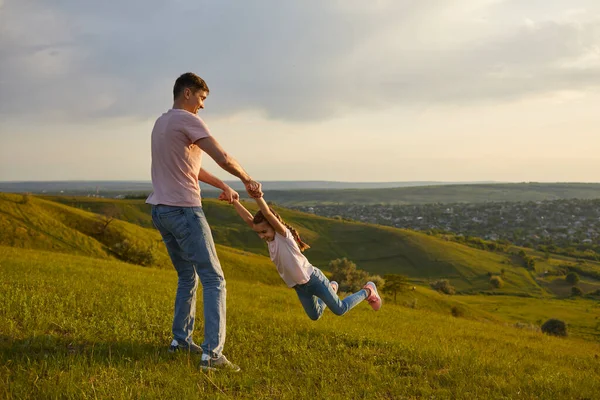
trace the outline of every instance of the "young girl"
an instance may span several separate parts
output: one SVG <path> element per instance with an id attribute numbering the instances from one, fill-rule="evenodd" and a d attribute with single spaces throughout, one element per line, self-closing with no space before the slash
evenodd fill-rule
<path id="1" fill-rule="evenodd" d="M 263 197 L 255 199 L 260 209 L 254 216 L 236 199 L 233 203 L 236 210 L 241 217 L 259 236 L 263 240 L 267 242 L 270 256 L 283 280 L 290 288 L 294 288 L 308 316 L 313 320 L 318 320 L 328 306 L 334 314 L 341 316 L 365 299 L 375 311 L 380 309 L 382 302 L 374 282 L 367 282 L 363 289 L 341 300 L 337 295 L 338 285 L 335 281 L 330 282 L 320 270 L 312 265 L 301 252 L 310 247 L 302 241 L 297 231 L 292 227 L 284 222 L 276 212 L 269 208 Z"/>

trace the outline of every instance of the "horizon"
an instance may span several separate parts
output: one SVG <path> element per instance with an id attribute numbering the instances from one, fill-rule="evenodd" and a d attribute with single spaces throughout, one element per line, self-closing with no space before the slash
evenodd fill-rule
<path id="1" fill-rule="evenodd" d="M 445 181 L 425 180 L 406 180 L 384 181 L 356 181 L 334 180 L 296 179 L 285 180 L 278 179 L 274 180 L 260 180 L 261 183 L 280 183 L 296 182 L 301 183 L 334 183 L 357 184 L 394 184 L 409 183 L 418 184 L 422 183 L 427 184 L 437 184 L 437 183 L 450 185 L 454 184 L 458 185 L 465 184 L 534 184 L 538 183 L 547 184 L 600 184 L 600 181 L 561 181 L 557 180 L 537 181 L 495 181 L 491 180 L 463 181 L 455 181 L 449 180 Z M 80 182 L 84 183 L 97 182 L 134 183 L 146 183 L 151 184 L 152 180 L 126 179 L 97 179 L 92 180 L 72 179 L 52 179 L 50 180 L 0 180 L 0 183 L 73 183 Z M 223 182 L 231 182 L 240 183 L 239 179 L 223 179 Z"/>

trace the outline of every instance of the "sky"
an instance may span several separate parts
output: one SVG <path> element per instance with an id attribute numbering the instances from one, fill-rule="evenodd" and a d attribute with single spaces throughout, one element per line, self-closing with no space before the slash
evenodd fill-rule
<path id="1" fill-rule="evenodd" d="M 257 0 L 253 1 L 155 0 L 93 1 L 73 0 L 0 0 L 0 181 L 63 180 L 150 180 L 150 135 L 155 119 L 172 106 L 172 86 L 178 75 L 191 70 L 206 80 L 211 92 L 200 114 L 217 140 L 257 180 L 414 181 L 599 181 L 600 110 L 600 3 L 596 0 L 359 0 Z M 206 156 L 202 165 L 223 179 L 233 179 Z"/>

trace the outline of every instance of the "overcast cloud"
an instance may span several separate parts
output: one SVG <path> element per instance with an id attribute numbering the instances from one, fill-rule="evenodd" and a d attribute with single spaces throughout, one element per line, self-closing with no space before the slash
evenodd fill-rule
<path id="1" fill-rule="evenodd" d="M 0 180 L 150 179 L 150 134 L 154 120 L 172 105 L 172 85 L 179 74 L 193 70 L 207 81 L 211 92 L 202 115 L 219 141 L 258 179 L 376 181 L 413 180 L 484 180 L 597 181 L 600 115 L 600 2 L 596 0 L 265 0 L 245 1 L 169 0 L 0 0 Z M 207 159 L 206 167 L 222 178 L 232 178 Z"/>
<path id="2" fill-rule="evenodd" d="M 262 0 L 250 2 L 228 1 L 150 1 L 4 0 L 0 8 L 0 115 L 4 118 L 35 112 L 40 118 L 79 119 L 131 116 L 149 119 L 169 105 L 173 79 L 180 73 L 190 70 L 204 76 L 212 90 L 209 106 L 214 113 L 230 114 L 245 110 L 258 111 L 273 119 L 287 120 L 322 119 L 353 112 L 355 108 L 377 109 L 400 104 L 466 104 L 483 101 L 501 102 L 532 95 L 560 91 L 597 91 L 600 84 L 600 3 L 593 1 L 528 1 L 525 7 L 521 1 L 460 0 L 390 1 L 290 1 Z"/>

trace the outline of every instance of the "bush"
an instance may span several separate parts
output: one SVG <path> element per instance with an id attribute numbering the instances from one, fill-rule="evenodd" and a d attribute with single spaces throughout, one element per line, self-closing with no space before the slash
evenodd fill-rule
<path id="1" fill-rule="evenodd" d="M 455 317 L 463 317 L 464 315 L 464 309 L 460 307 L 456 306 L 452 306 L 451 309 L 451 314 Z"/>
<path id="2" fill-rule="evenodd" d="M 409 301 L 410 302 L 405 302 L 405 306 L 406 306 L 413 309 L 417 309 L 418 303 L 418 299 L 416 298 L 414 298 Z"/>
<path id="3" fill-rule="evenodd" d="M 446 294 L 451 295 L 455 294 L 455 288 L 451 285 L 447 279 L 442 279 L 434 282 L 430 284 L 433 289 Z"/>
<path id="4" fill-rule="evenodd" d="M 29 203 L 31 198 L 31 194 L 29 193 L 25 193 L 22 195 L 22 199 L 20 200 L 20 204 L 27 204 Z"/>
<path id="5" fill-rule="evenodd" d="M 569 272 L 566 276 L 565 278 L 566 282 L 567 282 L 572 285 L 577 285 L 575 284 L 579 283 L 580 279 L 579 275 L 575 272 Z"/>
<path id="6" fill-rule="evenodd" d="M 500 288 L 504 286 L 504 283 L 501 277 L 499 276 L 492 276 L 489 281 L 490 285 L 494 288 Z"/>
<path id="7" fill-rule="evenodd" d="M 121 242 L 114 245 L 111 249 L 120 259 L 126 262 L 146 266 L 151 265 L 156 262 L 156 255 L 151 247 L 147 247 L 141 243 L 133 242 L 126 239 Z"/>
<path id="8" fill-rule="evenodd" d="M 571 290 L 571 295 L 574 296 L 582 296 L 583 294 L 583 292 L 579 287 L 573 286 Z"/>
<path id="9" fill-rule="evenodd" d="M 565 322 L 557 319 L 550 319 L 544 323 L 541 327 L 542 332 L 549 335 L 565 337 L 567 336 L 567 327 Z"/>

